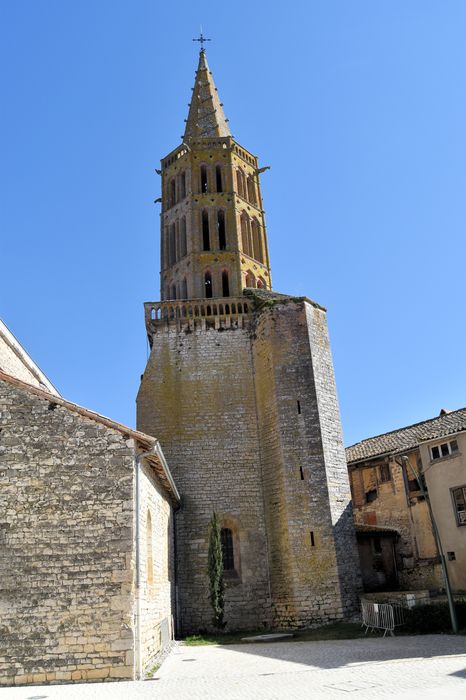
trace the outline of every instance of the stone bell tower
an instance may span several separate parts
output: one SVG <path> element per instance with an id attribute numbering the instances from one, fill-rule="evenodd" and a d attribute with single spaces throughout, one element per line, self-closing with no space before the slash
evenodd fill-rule
<path id="1" fill-rule="evenodd" d="M 161 301 L 145 303 L 145 323 L 151 351 L 137 397 L 137 428 L 159 438 L 183 501 L 175 517 L 176 545 L 176 620 L 178 632 L 187 633 L 211 627 L 207 565 L 209 520 L 215 510 L 221 520 L 226 590 L 226 618 L 228 629 L 288 628 L 308 626 L 349 617 L 358 607 L 359 565 L 350 504 L 351 500 L 327 328 L 325 308 L 305 297 L 298 298 L 272 292 L 267 241 L 256 158 L 232 138 L 204 53 L 201 49 L 185 132 L 181 145 L 162 160 L 161 267 Z"/>
<path id="2" fill-rule="evenodd" d="M 161 296 L 162 300 L 238 296 L 245 287 L 271 288 L 270 268 L 257 158 L 233 140 L 207 61 L 205 51 L 201 49 L 196 77 L 182 144 L 162 160 L 161 271 Z"/>

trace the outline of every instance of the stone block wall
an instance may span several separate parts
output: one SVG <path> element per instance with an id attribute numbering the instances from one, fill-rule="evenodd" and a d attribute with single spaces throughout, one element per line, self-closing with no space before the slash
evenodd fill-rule
<path id="1" fill-rule="evenodd" d="M 358 608 L 359 564 L 350 504 L 350 493 L 326 322 L 325 311 L 304 301 L 278 304 L 259 313 L 252 342 L 263 472 L 264 497 L 270 557 L 270 573 L 274 624 L 280 626 L 302 626 L 330 621 L 351 615 Z"/>
<path id="2" fill-rule="evenodd" d="M 223 523 L 236 523 L 240 554 L 240 570 L 237 577 L 229 579 L 226 595 L 226 618 L 231 629 L 257 629 L 269 624 L 268 573 L 267 551 L 260 472 L 260 456 L 249 331 L 238 328 L 227 329 L 178 327 L 174 324 L 167 324 L 157 333 L 138 396 L 138 429 L 153 430 L 155 426 L 176 483 L 181 494 L 182 506 L 175 516 L 176 532 L 179 631 L 185 634 L 212 627 L 207 570 L 208 530 L 213 511 L 217 512 Z"/>
<path id="3" fill-rule="evenodd" d="M 257 312 L 255 319 L 239 327 L 201 327 L 189 320 L 159 323 L 153 336 L 153 347 L 138 395 L 138 428 L 151 433 L 156 428 L 182 497 L 182 508 L 176 515 L 176 535 L 180 631 L 186 633 L 210 628 L 211 615 L 207 573 L 208 525 L 214 509 L 225 526 L 233 530 L 238 557 L 235 562 L 236 576 L 227 576 L 226 619 L 230 629 L 254 629 L 271 625 L 284 627 L 317 624 L 351 615 L 357 604 L 359 565 L 350 507 L 350 493 L 324 312 L 306 302 L 288 301 Z"/>
<path id="4" fill-rule="evenodd" d="M 133 451 L 120 433 L 70 411 L 64 407 L 5 382 L 0 381 L 0 623 L 0 684 L 14 684 L 128 678 L 133 676 L 132 586 L 133 516 Z"/>
<path id="5" fill-rule="evenodd" d="M 156 664 L 162 650 L 173 637 L 173 627 L 172 618 L 174 582 L 173 538 L 173 518 L 171 505 L 149 466 L 144 464 L 141 469 L 139 522 L 140 528 L 140 546 L 141 558 L 140 562 L 141 582 L 140 600 L 142 669 L 149 672 Z"/>

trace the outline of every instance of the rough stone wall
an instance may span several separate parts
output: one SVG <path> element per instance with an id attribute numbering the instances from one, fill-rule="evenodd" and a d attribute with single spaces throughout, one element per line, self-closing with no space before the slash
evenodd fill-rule
<path id="1" fill-rule="evenodd" d="M 173 324 L 161 326 L 154 338 L 153 347 L 138 396 L 138 429 L 156 430 L 182 498 L 182 507 L 175 515 L 180 632 L 186 633 L 210 628 L 212 615 L 210 606 L 207 570 L 208 526 L 214 509 L 224 523 L 236 522 L 240 554 L 238 577 L 229 580 L 226 595 L 226 619 L 230 628 L 243 629 L 261 628 L 269 622 L 267 555 L 260 475 L 260 456 L 249 331 L 242 329 L 179 329 Z"/>
<path id="2" fill-rule="evenodd" d="M 225 525 L 234 531 L 240 549 L 236 577 L 227 578 L 226 617 L 230 628 L 250 629 L 269 624 L 280 626 L 302 626 L 341 618 L 355 611 L 359 581 L 359 565 L 350 508 L 350 494 L 324 313 L 304 302 L 291 302 L 261 311 L 253 327 L 217 329 L 185 323 L 160 323 L 153 339 L 153 347 L 138 396 L 138 429 L 150 432 L 156 428 L 182 497 L 182 507 L 176 516 L 180 618 L 183 633 L 210 627 L 207 572 L 208 526 L 213 510 L 217 511 Z"/>
<path id="3" fill-rule="evenodd" d="M 326 324 L 325 312 L 305 302 L 288 302 L 263 311 L 258 317 L 253 346 L 266 513 L 274 623 L 281 626 L 300 626 L 324 622 L 350 615 L 358 608 L 359 564 L 350 505 L 350 494 Z"/>
<path id="4" fill-rule="evenodd" d="M 173 636 L 172 621 L 172 592 L 174 588 L 173 553 L 173 520 L 171 506 L 149 466 L 141 468 L 139 521 L 140 529 L 140 545 L 141 559 L 140 563 L 141 583 L 141 634 L 142 668 L 148 672 L 154 666 L 160 653 Z"/>
<path id="5" fill-rule="evenodd" d="M 133 675 L 132 588 L 133 479 L 132 451 L 120 433 L 4 381 L 0 381 L 0 647 L 0 684 L 14 684 L 128 678 Z"/>

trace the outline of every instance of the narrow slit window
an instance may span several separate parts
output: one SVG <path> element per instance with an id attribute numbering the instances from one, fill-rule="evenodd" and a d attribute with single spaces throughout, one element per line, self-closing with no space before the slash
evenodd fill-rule
<path id="1" fill-rule="evenodd" d="M 299 400 L 297 400 L 297 410 L 298 414 L 301 414 L 301 405 Z"/>
<path id="2" fill-rule="evenodd" d="M 227 528 L 221 528 L 221 538 L 223 561 L 223 567 L 225 571 L 230 571 L 234 570 L 234 556 L 233 541 L 233 537 L 231 529 Z"/>
<path id="3" fill-rule="evenodd" d="M 302 466 L 300 466 L 300 479 L 303 480 L 304 480 L 304 471 Z"/>
<path id="4" fill-rule="evenodd" d="M 219 193 L 223 192 L 222 173 L 222 169 L 220 165 L 216 165 L 216 191 Z"/>
<path id="5" fill-rule="evenodd" d="M 223 297 L 229 297 L 230 293 L 229 292 L 229 280 L 228 271 L 224 270 L 223 272 L 222 270 L 222 291 Z"/>
<path id="6" fill-rule="evenodd" d="M 310 531 L 310 538 L 311 546 L 313 547 L 315 546 L 315 542 L 314 531 Z"/>
<path id="7" fill-rule="evenodd" d="M 202 226 L 203 246 L 203 250 L 207 251 L 210 250 L 210 241 L 209 222 L 209 218 L 208 213 L 205 209 L 202 213 Z"/>
<path id="8" fill-rule="evenodd" d="M 226 250 L 226 241 L 225 218 L 225 213 L 222 209 L 217 212 L 217 226 L 218 230 L 219 250 Z"/>
<path id="9" fill-rule="evenodd" d="M 207 168 L 205 165 L 201 165 L 200 171 L 201 181 L 201 193 L 207 193 L 208 191 L 208 183 Z"/>
<path id="10" fill-rule="evenodd" d="M 205 294 L 205 298 L 212 298 L 212 276 L 209 270 L 205 274 L 204 280 Z"/>

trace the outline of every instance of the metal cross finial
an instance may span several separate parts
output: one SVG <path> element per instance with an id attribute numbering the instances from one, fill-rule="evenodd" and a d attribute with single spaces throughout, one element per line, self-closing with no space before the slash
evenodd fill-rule
<path id="1" fill-rule="evenodd" d="M 203 51 L 205 50 L 203 44 L 208 41 L 211 41 L 211 39 L 204 36 L 201 27 L 201 30 L 199 38 L 194 38 L 193 41 L 197 41 L 200 42 L 201 46 L 201 51 Z"/>

